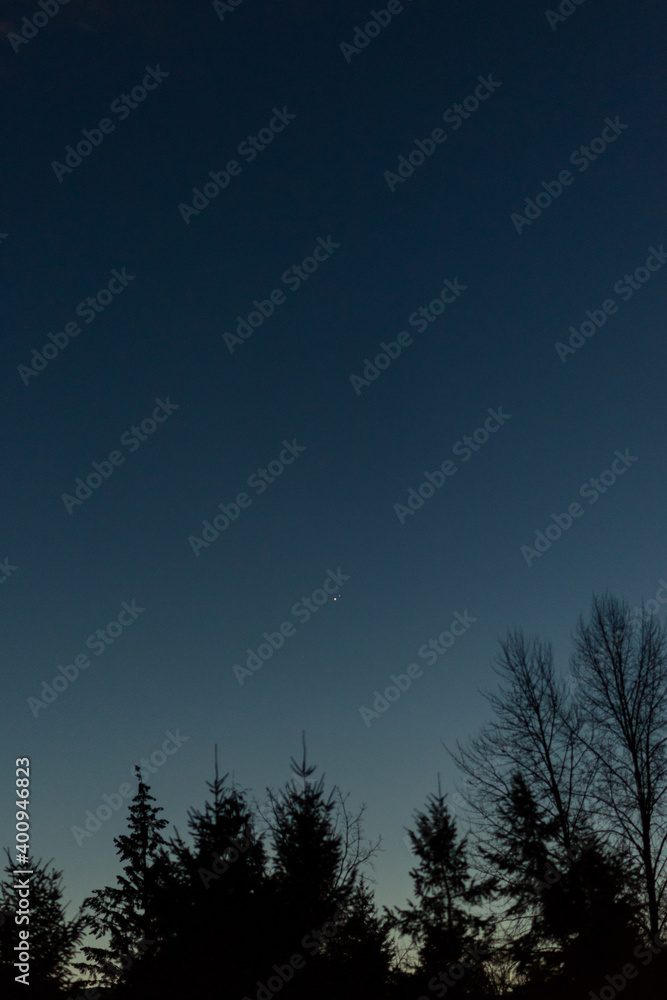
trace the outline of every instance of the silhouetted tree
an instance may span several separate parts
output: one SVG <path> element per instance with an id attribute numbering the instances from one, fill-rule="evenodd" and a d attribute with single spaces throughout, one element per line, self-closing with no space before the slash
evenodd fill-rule
<path id="1" fill-rule="evenodd" d="M 475 914 L 475 910 L 488 896 L 491 887 L 474 883 L 469 870 L 466 839 L 457 837 L 456 822 L 449 812 L 438 782 L 438 793 L 428 797 L 426 812 L 416 812 L 416 830 L 407 830 L 418 864 L 411 871 L 417 903 L 409 902 L 407 909 L 397 909 L 394 920 L 395 926 L 412 940 L 417 953 L 419 971 L 417 980 L 422 990 L 435 991 L 435 996 L 443 996 L 447 980 L 457 983 L 457 996 L 491 996 L 490 987 L 483 962 L 488 952 L 493 919 Z"/>
<path id="2" fill-rule="evenodd" d="M 173 864 L 170 878 L 163 881 L 156 898 L 163 948 L 147 955 L 141 967 L 142 996 L 163 996 L 166 992 L 184 990 L 200 995 L 220 995 L 221 989 L 239 997 L 247 980 L 247 970 L 261 965 L 268 950 L 266 920 L 266 855 L 262 840 L 256 829 L 254 814 L 243 792 L 226 784 L 228 775 L 219 777 L 216 748 L 215 778 L 207 784 L 211 797 L 202 810 L 191 809 L 188 814 L 188 826 L 191 842 L 187 844 L 178 833 L 169 842 Z M 127 984 L 133 985 L 135 977 L 130 973 Z"/>
<path id="3" fill-rule="evenodd" d="M 389 935 L 391 920 L 378 914 L 371 888 L 362 876 L 355 886 L 348 902 L 344 908 L 345 912 L 338 924 L 337 934 L 327 944 L 326 953 L 328 969 L 327 979 L 332 997 L 345 997 L 349 1000 L 365 1000 L 371 996 L 378 1000 L 383 1000 L 391 995 L 393 947 Z"/>
<path id="4" fill-rule="evenodd" d="M 619 955 L 630 955 L 640 936 L 640 908 L 632 883 L 628 878 L 628 857 L 603 845 L 601 837 L 593 835 L 579 857 L 574 860 L 570 872 L 541 894 L 545 925 L 559 945 L 561 956 L 561 968 L 553 996 L 580 991 L 586 994 L 603 980 L 604 974 L 615 966 Z"/>
<path id="5" fill-rule="evenodd" d="M 316 769 L 316 765 L 307 765 L 305 739 L 301 764 L 292 759 L 291 768 L 295 776 L 279 794 L 269 791 L 270 812 L 267 821 L 271 834 L 273 884 L 278 891 L 289 898 L 304 917 L 317 920 L 330 914 L 340 905 L 349 899 L 361 869 L 370 859 L 378 846 L 365 843 L 361 826 L 363 807 L 355 818 L 347 812 L 346 799 L 335 787 L 325 799 L 323 775 L 317 782 L 309 780 Z"/>
<path id="6" fill-rule="evenodd" d="M 292 769 L 302 782 L 301 788 L 293 779 L 279 796 L 270 793 L 274 884 L 297 910 L 315 920 L 331 914 L 338 904 L 346 898 L 350 886 L 338 880 L 338 875 L 342 861 L 342 837 L 335 832 L 333 814 L 335 807 L 333 792 L 325 800 L 323 775 L 317 783 L 307 781 L 315 770 L 315 766 L 307 766 L 304 752 L 303 763 L 299 765 L 292 761 Z"/>
<path id="7" fill-rule="evenodd" d="M 95 890 L 83 903 L 96 939 L 108 935 L 108 947 L 86 946 L 82 949 L 90 964 L 81 963 L 79 967 L 95 978 L 100 977 L 107 984 L 119 984 L 134 965 L 133 979 L 137 976 L 136 966 L 150 948 L 159 948 L 161 920 L 156 901 L 170 866 L 166 851 L 166 842 L 161 832 L 168 822 L 159 816 L 163 808 L 152 805 L 155 799 L 142 779 L 140 768 L 136 765 L 138 789 L 129 811 L 129 834 L 113 839 L 125 874 L 117 877 L 118 886 Z"/>
<path id="8" fill-rule="evenodd" d="M 628 603 L 607 594 L 594 598 L 589 622 L 581 618 L 576 631 L 572 667 L 578 686 L 577 699 L 581 708 L 582 723 L 571 731 L 598 768 L 593 795 L 601 826 L 612 829 L 619 841 L 627 845 L 643 873 L 646 929 L 652 936 L 667 926 L 667 629 L 654 618 L 633 619 Z"/>
<path id="9" fill-rule="evenodd" d="M 59 996 L 71 983 L 70 965 L 85 930 L 85 921 L 81 912 L 71 919 L 66 916 L 67 904 L 63 904 L 62 872 L 50 867 L 52 863 L 28 857 L 27 864 L 20 866 L 33 875 L 13 874 L 19 866 L 12 864 L 10 851 L 6 849 L 5 877 L 0 885 L 0 992 L 3 997 L 23 997 L 28 995 L 38 1000 Z M 29 987 L 27 994 L 24 983 L 15 981 L 22 972 L 13 964 L 19 960 L 16 948 L 26 937 L 19 938 L 19 930 L 29 931 Z M 15 917 L 19 910 L 19 889 L 29 888 L 29 922 L 16 923 Z M 27 881 L 27 886 L 18 885 Z"/>
<path id="10" fill-rule="evenodd" d="M 543 996 L 561 997 L 564 990 L 583 990 L 587 983 L 596 981 L 596 972 L 604 971 L 616 955 L 631 951 L 638 934 L 638 908 L 627 869 L 627 859 L 605 848 L 600 838 L 591 832 L 578 844 L 572 846 L 564 864 L 557 821 L 537 804 L 521 773 L 513 776 L 509 802 L 499 807 L 504 815 L 495 849 L 483 851 L 492 866 L 500 872 L 497 895 L 509 901 L 504 913 L 505 945 L 498 950 L 515 963 L 517 977 Z"/>
<path id="11" fill-rule="evenodd" d="M 377 846 L 366 844 L 361 826 L 363 807 L 355 817 L 348 813 L 345 799 L 337 787 L 325 796 L 323 775 L 316 783 L 311 777 L 316 769 L 314 765 L 307 765 L 305 738 L 301 764 L 291 759 L 291 768 L 294 776 L 280 793 L 269 792 L 269 810 L 265 819 L 270 832 L 271 858 L 269 883 L 266 904 L 271 930 L 272 948 L 263 969 L 257 969 L 256 981 L 261 981 L 263 972 L 269 975 L 274 963 L 283 964 L 294 954 L 301 954 L 305 963 L 282 994 L 286 997 L 329 996 L 332 966 L 328 956 L 330 943 L 348 918 L 358 879 L 364 864 L 369 861 Z"/>
<path id="12" fill-rule="evenodd" d="M 557 819 L 546 816 L 545 811 L 539 808 L 521 773 L 517 771 L 511 778 L 508 800 L 497 805 L 499 815 L 493 846 L 483 846 L 479 852 L 488 863 L 487 870 L 496 873 L 494 897 L 505 903 L 502 925 L 506 947 L 498 947 L 513 965 L 520 980 L 532 979 L 534 983 L 545 983 L 558 967 L 558 959 L 554 957 L 544 918 L 541 893 L 561 877 L 562 873 L 554 863 L 554 845 L 556 837 Z"/>
<path id="13" fill-rule="evenodd" d="M 579 839 L 587 825 L 587 796 L 595 770 L 576 737 L 578 725 L 575 710 L 564 684 L 556 678 L 551 645 L 534 638 L 529 640 L 516 628 L 501 643 L 501 650 L 495 661 L 495 671 L 502 682 L 497 692 L 487 692 L 485 696 L 495 713 L 494 721 L 484 726 L 479 734 L 471 739 L 466 748 L 457 743 L 457 752 L 451 754 L 466 780 L 461 794 L 470 807 L 476 841 L 493 843 L 498 833 L 507 832 L 506 819 L 500 806 L 509 801 L 513 776 L 520 770 L 527 787 L 540 805 L 546 817 L 554 822 L 553 834 L 565 852 Z"/>
<path id="14" fill-rule="evenodd" d="M 632 941 L 638 939 L 638 901 L 644 899 L 644 931 L 655 933 L 667 924 L 667 631 L 653 620 L 635 621 L 625 603 L 608 595 L 594 599 L 589 623 L 580 618 L 572 661 L 574 688 L 569 694 L 555 676 L 550 645 L 536 640 L 527 641 L 517 629 L 503 642 L 496 666 L 505 684 L 497 694 L 487 695 L 497 718 L 454 757 L 465 775 L 464 798 L 471 807 L 479 870 L 498 879 L 495 898 L 506 903 L 502 923 L 506 946 L 497 951 L 503 962 L 512 962 L 525 986 L 516 985 L 516 995 L 562 996 L 567 990 L 597 989 L 620 953 L 632 958 Z"/>
<path id="15" fill-rule="evenodd" d="M 268 1000 L 279 992 L 282 1000 L 430 1000 L 454 993 L 461 1000 L 556 1000 L 623 990 L 626 1000 L 662 1000 L 667 993 L 667 947 L 656 936 L 667 921 L 667 630 L 650 620 L 632 620 L 627 605 L 608 596 L 594 600 L 590 623 L 580 620 L 572 660 L 577 689 L 569 694 L 555 676 L 550 646 L 514 631 L 503 643 L 497 665 L 505 686 L 488 696 L 497 718 L 455 756 L 466 779 L 465 795 L 475 824 L 471 834 L 460 836 L 439 784 L 407 833 L 417 862 L 411 869 L 415 901 L 379 916 L 364 870 L 378 846 L 366 842 L 361 825 L 364 808 L 352 816 L 338 787 L 328 793 L 305 756 L 290 763 L 293 776 L 280 793 L 269 791 L 266 815 L 217 768 L 203 808 L 188 810 L 188 837 L 164 838 L 165 821 L 137 767 L 138 790 L 129 810 L 127 835 L 114 839 L 123 872 L 115 886 L 94 890 L 75 919 L 65 919 L 60 873 L 36 861 L 31 882 L 31 978 L 35 1000 L 58 1000 L 73 984 L 67 968 L 84 969 L 88 980 L 108 987 L 96 1000 L 160 1000 L 175 993 L 215 1000 Z M 12 919 L 18 903 L 9 853 L 0 894 L 0 983 L 9 997 L 20 996 L 14 964 L 18 929 Z M 82 947 L 87 963 L 71 961 L 87 928 L 106 945 Z M 629 964 L 638 970 L 636 980 L 622 979 Z"/>

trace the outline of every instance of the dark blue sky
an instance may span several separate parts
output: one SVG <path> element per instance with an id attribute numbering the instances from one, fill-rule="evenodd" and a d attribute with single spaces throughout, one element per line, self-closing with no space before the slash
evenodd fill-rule
<path id="1" fill-rule="evenodd" d="M 563 673 L 568 671 L 569 633 L 594 592 L 608 587 L 636 604 L 655 595 L 664 576 L 665 400 L 664 14 L 655 5 L 587 0 L 551 27 L 541 4 L 407 0 L 357 53 L 347 47 L 382 6 L 347 0 L 244 0 L 234 8 L 140 0 L 128 9 L 109 0 L 71 0 L 23 43 L 12 40 L 38 6 L 7 0 L 2 16 L 4 175 L 0 251 L 4 287 L 2 527 L 4 674 L 2 749 L 6 780 L 2 844 L 13 843 L 11 783 L 14 757 L 32 758 L 32 848 L 64 870 L 69 895 L 76 901 L 117 874 L 113 837 L 124 831 L 124 807 L 78 845 L 72 831 L 123 785 L 142 756 L 161 761 L 149 783 L 171 822 L 184 832 L 186 808 L 202 804 L 217 742 L 221 766 L 263 800 L 265 787 L 283 785 L 305 729 L 309 755 L 358 805 L 367 801 L 366 832 L 385 841 L 376 865 L 378 901 L 401 904 L 410 889 L 404 827 L 438 782 L 454 792 L 454 773 L 443 747 L 476 732 L 489 715 L 479 689 L 493 686 L 498 637 L 515 624 L 553 640 Z M 412 664 L 411 686 L 374 718 L 373 701 Z M 267 637 L 280 648 L 248 677 L 241 668 Z M 55 676 L 80 671 L 48 706 L 35 704 Z"/>

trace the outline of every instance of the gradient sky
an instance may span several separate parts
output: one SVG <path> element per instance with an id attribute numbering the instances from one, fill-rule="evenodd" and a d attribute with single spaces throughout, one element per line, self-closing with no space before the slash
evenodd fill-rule
<path id="1" fill-rule="evenodd" d="M 221 768 L 260 798 L 285 782 L 305 729 L 310 759 L 359 806 L 367 802 L 366 833 L 384 840 L 376 865 L 378 902 L 402 905 L 411 888 L 404 828 L 438 783 L 453 793 L 455 774 L 444 748 L 475 733 L 490 715 L 480 690 L 496 685 L 491 665 L 501 636 L 514 624 L 553 640 L 560 668 L 567 674 L 570 632 L 594 593 L 609 588 L 635 605 L 654 596 L 665 576 L 664 326 L 667 266 L 633 273 L 667 243 L 664 195 L 665 17 L 656 4 L 587 0 L 551 26 L 542 4 L 409 0 L 359 52 L 342 49 L 383 5 L 347 0 L 245 0 L 230 10 L 166 0 L 71 0 L 23 45 L 10 40 L 36 5 L 6 0 L 2 16 L 4 176 L 0 231 L 4 326 L 1 369 L 4 442 L 1 557 L 11 568 L 0 592 L 3 619 L 2 844 L 13 844 L 13 758 L 32 758 L 32 851 L 63 869 L 68 897 L 77 902 L 118 874 L 113 838 L 125 831 L 125 807 L 78 846 L 71 831 L 131 778 L 133 763 L 160 750 L 167 731 L 188 737 L 149 780 L 168 819 L 185 833 L 187 808 L 203 804 L 217 742 Z M 262 667 L 240 685 L 233 669 L 286 621 L 295 631 Z M 424 672 L 368 727 L 360 711 L 413 662 Z M 277 288 L 285 294 L 268 319 L 231 353 L 223 337 Z M 413 341 L 358 394 L 349 378 L 404 331 Z M 244 491 L 251 501 L 218 537 L 196 553 L 189 539 Z M 576 501 L 581 513 L 542 556 L 525 558 L 521 550 Z M 448 459 L 452 473 L 420 509 L 400 518 L 395 507 Z M 30 710 L 62 666 L 87 652 L 91 663 L 46 708 Z M 178 209 L 234 158 L 241 168 L 197 216 Z M 114 452 L 125 460 L 70 513 L 63 498 Z M 85 643 L 133 601 L 143 610 L 99 656 Z M 305 449 L 261 494 L 247 479 L 279 457 L 285 440 Z M 418 651 L 450 626 L 456 613 L 476 619 L 433 664 Z M 53 167 L 106 117 L 115 127 L 68 173 Z M 322 586 L 329 570 L 349 578 L 308 621 L 294 606 Z M 50 338 L 78 321 L 79 333 L 35 375 L 20 375 Z M 570 183 L 528 224 L 511 219 L 568 168 Z M 562 361 L 556 346 L 609 301 L 605 323 Z M 438 128 L 441 141 L 401 183 L 385 177 Z M 276 120 L 274 109 L 294 116 L 262 151 L 239 153 L 239 145 Z M 466 460 L 462 442 L 500 408 L 510 417 Z M 446 279 L 465 288 L 431 323 L 412 316 L 438 296 Z M 617 450 L 634 457 L 604 493 L 579 488 L 611 467 Z M 328 241 L 339 244 L 300 285 L 286 273 Z M 178 407 L 142 442 L 131 433 L 166 399 Z M 490 77 L 499 85 L 464 121 L 452 111 Z M 135 108 L 119 103 L 153 68 L 163 79 Z M 111 281 L 118 294 L 91 322 L 85 304 Z M 134 276 L 119 287 L 111 271 Z"/>

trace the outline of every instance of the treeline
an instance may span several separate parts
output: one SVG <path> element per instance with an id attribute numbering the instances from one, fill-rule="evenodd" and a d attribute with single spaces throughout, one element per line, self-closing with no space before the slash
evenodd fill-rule
<path id="1" fill-rule="evenodd" d="M 306 758 L 292 762 L 293 778 L 261 808 L 216 769 L 204 807 L 189 811 L 187 837 L 166 835 L 167 822 L 137 767 L 138 789 L 129 809 L 127 833 L 115 839 L 120 870 L 115 885 L 95 890 L 73 918 L 65 915 L 61 872 L 33 860 L 30 936 L 32 999 L 155 1000 L 177 995 L 226 1000 L 428 1000 L 448 996 L 456 1000 L 549 1000 L 635 998 L 663 1000 L 667 993 L 667 633 L 657 621 L 608 594 L 594 599 L 590 616 L 576 625 L 569 678 L 556 674 L 550 644 L 513 631 L 502 642 L 496 665 L 500 686 L 486 695 L 494 716 L 475 738 L 450 753 L 460 769 L 459 801 L 466 806 L 466 833 L 459 829 L 438 783 L 408 831 L 414 857 L 413 900 L 403 907 L 377 909 L 368 872 L 378 845 L 365 840 L 362 810 L 352 815 L 339 788 L 327 791 Z M 11 859 L 8 853 L 0 922 L 0 983 L 5 997 L 25 995 L 16 979 L 17 933 Z"/>

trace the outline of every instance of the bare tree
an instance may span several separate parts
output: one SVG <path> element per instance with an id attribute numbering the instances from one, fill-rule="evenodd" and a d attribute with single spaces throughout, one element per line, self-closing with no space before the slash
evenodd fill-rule
<path id="1" fill-rule="evenodd" d="M 551 645 L 537 638 L 526 638 L 518 627 L 503 638 L 493 667 L 501 682 L 497 691 L 483 693 L 496 717 L 463 747 L 457 743 L 457 753 L 450 753 L 463 776 L 459 786 L 472 830 L 471 862 L 477 871 L 493 881 L 499 921 L 497 951 L 511 961 L 515 941 L 527 935 L 532 940 L 544 907 L 534 879 L 550 881 L 553 872 L 568 872 L 573 854 L 590 833 L 587 793 L 594 776 L 594 763 L 576 738 L 576 710 L 567 684 L 556 676 Z M 544 838 L 540 864 L 529 864 L 522 841 L 522 831 L 508 807 L 519 779 L 539 808 L 541 829 L 550 831 Z M 499 851 L 514 861 L 506 865 L 496 863 Z"/>
<path id="2" fill-rule="evenodd" d="M 514 629 L 501 643 L 501 650 L 495 662 L 495 670 L 504 684 L 497 692 L 486 692 L 485 697 L 495 711 L 496 720 L 484 726 L 478 736 L 471 739 L 466 748 L 457 743 L 457 752 L 451 755 L 464 776 L 461 793 L 469 807 L 481 840 L 492 839 L 499 833 L 506 833 L 501 806 L 509 800 L 514 776 L 519 772 L 549 821 L 554 821 L 558 842 L 565 853 L 572 848 L 587 826 L 586 795 L 592 779 L 590 761 L 575 735 L 578 724 L 565 684 L 555 676 L 551 645 L 536 638 L 526 639 L 520 630 Z"/>
<path id="3" fill-rule="evenodd" d="M 647 913 L 646 929 L 654 936 L 667 922 L 667 630 L 654 619 L 633 617 L 627 604 L 607 594 L 594 598 L 589 623 L 580 618 L 576 632 L 572 666 L 578 685 L 577 699 L 581 710 L 579 725 L 571 730 L 578 743 L 598 767 L 593 790 L 593 801 L 602 825 L 609 825 L 619 841 L 629 847 L 641 873 Z"/>

